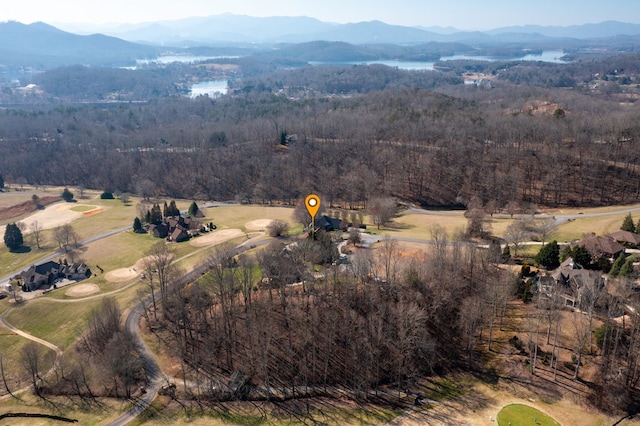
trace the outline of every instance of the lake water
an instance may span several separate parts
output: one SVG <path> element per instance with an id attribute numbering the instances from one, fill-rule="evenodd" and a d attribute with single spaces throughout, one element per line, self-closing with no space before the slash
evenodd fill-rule
<path id="1" fill-rule="evenodd" d="M 520 57 L 512 58 L 508 59 L 485 56 L 479 56 L 461 55 L 443 56 L 439 61 L 421 62 L 390 60 L 362 61 L 344 62 L 337 63 L 333 62 L 310 62 L 311 65 L 365 65 L 380 64 L 407 70 L 434 70 L 434 66 L 435 62 L 454 60 L 461 60 L 498 61 L 516 61 L 520 60 L 531 61 L 538 61 L 554 63 L 567 63 L 560 59 L 565 53 L 561 50 L 549 50 L 544 51 L 540 54 L 530 54 Z"/>
<path id="2" fill-rule="evenodd" d="M 207 95 L 212 98 L 226 94 L 228 90 L 228 84 L 227 80 L 214 80 L 210 81 L 205 81 L 197 83 L 192 86 L 190 91 L 189 96 L 193 98 L 203 95 Z"/>
<path id="3" fill-rule="evenodd" d="M 376 61 L 356 62 L 329 63 L 315 62 L 310 62 L 311 65 L 321 65 L 325 64 L 340 65 L 363 65 L 380 64 L 407 70 L 434 70 L 434 65 L 436 61 L 429 62 L 396 61 L 394 60 L 380 60 Z M 189 96 L 193 98 L 202 95 L 207 95 L 211 98 L 227 94 L 228 86 L 227 80 L 214 80 L 197 83 L 192 86 Z M 567 63 L 560 59 L 565 53 L 561 50 L 548 50 L 538 54 L 531 54 L 509 60 L 540 61 L 554 63 Z M 179 61 L 177 62 L 193 63 L 209 59 L 224 58 L 222 57 L 184 56 L 163 56 L 155 60 L 146 62 L 169 63 Z M 455 55 L 443 57 L 439 61 L 458 60 L 462 59 L 471 60 L 494 61 L 502 61 L 506 59 L 484 56 Z M 138 61 L 139 64 L 145 61 Z"/>
<path id="4" fill-rule="evenodd" d="M 146 65 L 154 63 L 159 64 L 168 64 L 176 62 L 189 64 L 208 60 L 221 59 L 230 59 L 239 58 L 239 56 L 204 56 L 182 55 L 164 55 L 166 56 L 161 56 L 155 59 L 140 59 L 135 61 L 139 65 Z"/>

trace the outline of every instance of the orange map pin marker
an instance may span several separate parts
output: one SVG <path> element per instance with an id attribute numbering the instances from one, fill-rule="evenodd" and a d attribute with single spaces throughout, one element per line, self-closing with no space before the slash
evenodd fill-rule
<path id="1" fill-rule="evenodd" d="M 307 210 L 313 219 L 314 219 L 319 209 L 320 205 L 320 199 L 319 195 L 311 194 L 306 197 L 305 201 L 305 205 Z"/>

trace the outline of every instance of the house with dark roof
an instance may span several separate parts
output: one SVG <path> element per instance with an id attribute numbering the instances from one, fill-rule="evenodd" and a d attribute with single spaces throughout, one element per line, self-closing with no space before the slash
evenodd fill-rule
<path id="1" fill-rule="evenodd" d="M 169 241 L 180 242 L 188 240 L 192 235 L 191 228 L 197 225 L 197 222 L 193 219 L 187 216 L 177 216 L 173 217 L 167 217 L 163 219 L 162 223 L 154 225 L 153 224 L 149 226 L 148 231 L 150 235 L 156 238 L 164 238 Z"/>
<path id="2" fill-rule="evenodd" d="M 590 254 L 593 259 L 596 260 L 602 258 L 613 259 L 617 258 L 620 253 L 624 252 L 624 247 L 612 238 L 604 236 L 598 236 L 592 233 L 590 234 L 585 234 L 582 239 L 578 243 L 578 245 L 584 246 Z"/>
<path id="3" fill-rule="evenodd" d="M 36 290 L 42 286 L 51 285 L 57 278 L 65 278 L 78 281 L 85 279 L 91 276 L 91 270 L 85 263 L 75 264 L 69 264 L 65 262 L 59 262 L 50 261 L 39 265 L 32 265 L 26 270 L 21 272 L 9 281 L 20 286 L 25 291 L 32 291 Z"/>
<path id="4" fill-rule="evenodd" d="M 332 218 L 323 214 L 321 217 L 315 220 L 315 231 L 322 230 L 329 232 L 340 230 L 342 221 L 340 219 Z"/>
<path id="5" fill-rule="evenodd" d="M 585 269 L 571 258 L 567 258 L 552 274 L 556 287 L 558 296 L 564 299 L 565 304 L 576 307 L 581 301 L 583 292 L 588 288 L 594 285 L 600 287 L 604 285 L 604 280 L 600 271 L 590 270 Z M 547 281 L 547 285 L 550 283 Z"/>
<path id="6" fill-rule="evenodd" d="M 636 247 L 640 245 L 640 234 L 635 234 L 637 233 L 622 230 L 618 230 L 607 234 L 606 233 L 606 237 L 610 238 L 619 243 L 626 246 L 632 247 Z"/>

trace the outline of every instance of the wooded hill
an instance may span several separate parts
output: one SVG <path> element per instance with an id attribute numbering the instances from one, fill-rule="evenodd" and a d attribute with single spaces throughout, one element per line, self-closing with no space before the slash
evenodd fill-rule
<path id="1" fill-rule="evenodd" d="M 553 206 L 616 204 L 640 201 L 640 180 L 636 142 L 640 134 L 635 106 L 638 56 L 623 56 L 618 69 L 614 59 L 584 67 L 582 73 L 602 69 L 585 80 L 574 65 L 576 80 L 582 82 L 571 89 L 536 88 L 502 82 L 499 74 L 479 85 L 463 85 L 459 73 L 411 72 L 382 66 L 314 67 L 242 80 L 235 95 L 219 99 L 175 97 L 136 105 L 11 109 L 0 111 L 0 170 L 8 183 L 20 181 L 41 185 L 77 185 L 104 190 L 165 195 L 170 197 L 293 203 L 312 190 L 322 195 L 328 204 L 362 208 L 373 194 L 388 194 L 424 205 L 462 205 L 475 196 L 500 207 L 511 201 Z M 541 82 L 558 68 L 526 64 L 525 68 L 513 67 L 503 72 L 524 76 L 533 69 Z"/>

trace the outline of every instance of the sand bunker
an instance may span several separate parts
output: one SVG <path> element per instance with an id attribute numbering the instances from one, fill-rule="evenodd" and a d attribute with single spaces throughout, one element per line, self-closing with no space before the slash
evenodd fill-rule
<path id="1" fill-rule="evenodd" d="M 202 235 L 198 237 L 191 240 L 190 245 L 194 247 L 204 247 L 221 243 L 235 238 L 240 237 L 246 234 L 239 229 L 226 229 L 212 232 L 208 234 Z"/>
<path id="2" fill-rule="evenodd" d="M 246 229 L 256 231 L 264 231 L 267 227 L 273 220 L 271 219 L 258 219 L 260 220 L 256 220 L 246 223 L 245 225 Z"/>
<path id="3" fill-rule="evenodd" d="M 65 293 L 67 296 L 74 297 L 84 297 L 89 295 L 100 291 L 99 285 L 86 283 L 87 284 L 79 284 L 75 285 L 68 289 Z"/>
<path id="4" fill-rule="evenodd" d="M 123 268 L 110 271 L 105 275 L 105 279 L 112 282 L 122 282 L 130 280 L 141 274 L 141 270 L 134 267 L 129 268 Z"/>

